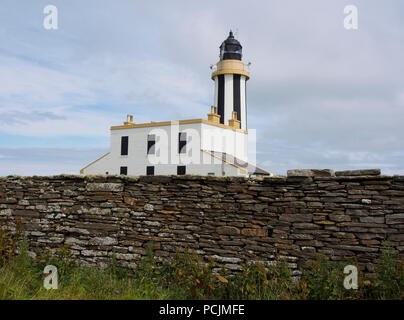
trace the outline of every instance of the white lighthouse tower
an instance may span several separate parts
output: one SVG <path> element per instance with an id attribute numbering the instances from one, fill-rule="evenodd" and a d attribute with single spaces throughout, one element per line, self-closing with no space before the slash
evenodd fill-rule
<path id="1" fill-rule="evenodd" d="M 248 66 L 245 65 L 242 61 L 242 47 L 238 40 L 235 39 L 231 30 L 228 37 L 220 46 L 220 60 L 213 68 L 212 78 L 215 82 L 215 98 L 214 105 L 217 106 L 217 112 L 220 116 L 220 124 L 227 124 L 229 120 L 233 119 L 233 112 L 237 112 L 237 118 L 240 122 L 241 130 L 247 130 L 247 115 L 246 92 L 246 82 L 249 78 Z"/>

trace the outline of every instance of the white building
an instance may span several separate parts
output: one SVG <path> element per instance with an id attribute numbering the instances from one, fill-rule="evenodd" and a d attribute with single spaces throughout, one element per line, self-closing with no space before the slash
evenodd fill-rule
<path id="1" fill-rule="evenodd" d="M 246 82 L 249 78 L 248 68 L 242 61 L 242 47 L 230 31 L 229 37 L 220 45 L 220 60 L 212 69 L 212 78 L 215 82 L 215 100 L 207 119 L 197 119 L 174 121 L 142 123 L 138 124 L 133 121 L 133 116 L 129 115 L 123 125 L 111 127 L 110 152 L 80 170 L 81 174 L 108 174 L 153 175 L 191 174 L 206 175 L 229 176 L 270 175 L 270 173 L 253 165 L 248 163 L 248 141 L 246 91 Z"/>

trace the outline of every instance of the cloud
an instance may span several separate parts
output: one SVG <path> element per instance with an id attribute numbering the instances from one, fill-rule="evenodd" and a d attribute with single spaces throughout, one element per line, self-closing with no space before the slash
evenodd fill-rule
<path id="1" fill-rule="evenodd" d="M 65 120 L 65 117 L 54 114 L 56 113 L 48 112 L 29 112 L 27 113 L 15 111 L 13 112 L 6 112 L 0 113 L 0 122 L 4 125 L 8 124 L 11 125 L 22 124 L 26 122 L 27 121 L 40 121 L 45 119 L 56 120 Z"/>

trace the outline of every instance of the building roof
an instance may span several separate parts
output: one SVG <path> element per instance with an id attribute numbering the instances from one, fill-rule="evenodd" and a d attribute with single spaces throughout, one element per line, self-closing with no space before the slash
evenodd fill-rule
<path id="1" fill-rule="evenodd" d="M 87 165 L 83 168 L 80 170 L 80 174 L 84 174 L 84 170 L 86 169 L 97 162 L 104 158 L 110 154 L 110 152 L 109 152 L 105 154 L 94 161 Z"/>
<path id="2" fill-rule="evenodd" d="M 272 173 L 269 172 L 263 169 L 251 164 L 236 157 L 230 154 L 222 152 L 212 151 L 202 150 L 210 155 L 223 161 L 242 170 L 250 175 L 268 175 L 272 176 Z"/>
<path id="3" fill-rule="evenodd" d="M 169 126 L 174 124 L 177 123 L 180 125 L 197 123 L 201 123 L 218 127 L 244 133 L 248 133 L 248 131 L 243 129 L 236 129 L 230 126 L 224 124 L 218 123 L 203 119 L 191 119 L 187 120 L 183 120 L 167 121 L 155 122 L 136 124 L 138 123 L 125 123 L 124 125 L 112 126 L 111 125 L 110 130 L 117 130 L 148 127 L 163 126 Z"/>

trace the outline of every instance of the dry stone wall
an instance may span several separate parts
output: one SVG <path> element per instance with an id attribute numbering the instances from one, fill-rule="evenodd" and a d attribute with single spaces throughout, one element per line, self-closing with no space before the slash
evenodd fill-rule
<path id="1" fill-rule="evenodd" d="M 0 178 L 0 227 L 13 232 L 18 221 L 22 223 L 33 254 L 38 250 L 58 248 L 66 244 L 81 263 L 103 266 L 110 262 L 111 253 L 115 252 L 119 263 L 128 267 L 134 267 L 145 253 L 148 245 L 152 245 L 157 259 L 169 259 L 186 247 L 194 249 L 204 259 L 211 257 L 220 264 L 231 270 L 237 269 L 247 261 L 259 261 L 270 264 L 276 255 L 284 257 L 298 275 L 298 269 L 307 267 L 307 262 L 318 254 L 325 254 L 335 261 L 356 257 L 363 269 L 371 272 L 386 240 L 404 256 L 404 176 L 381 176 L 378 170 L 334 172 L 327 170 L 290 170 L 287 178 L 271 178 L 257 179 L 237 177 L 161 176 L 128 177 L 124 176 L 80 176 L 22 177 L 12 176 Z"/>

